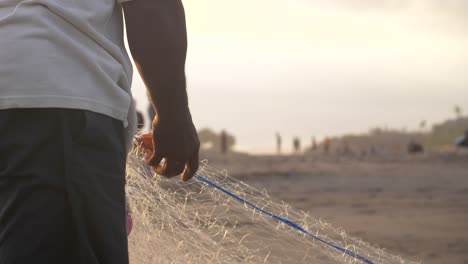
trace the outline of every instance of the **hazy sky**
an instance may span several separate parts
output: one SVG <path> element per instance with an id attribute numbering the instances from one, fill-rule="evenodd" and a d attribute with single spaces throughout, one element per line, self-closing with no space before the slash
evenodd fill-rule
<path id="1" fill-rule="evenodd" d="M 415 129 L 422 118 L 433 124 L 453 115 L 452 110 L 455 103 L 468 111 L 468 1 L 462 0 L 320 0 L 185 0 L 189 36 L 189 47 L 187 70 L 190 103 L 197 128 L 210 127 L 216 130 L 225 129 L 236 136 L 239 149 L 253 151 L 270 151 L 274 149 L 274 134 L 280 132 L 287 148 L 294 136 L 299 136 L 308 145 L 312 136 L 319 138 L 328 135 L 366 132 L 370 127 L 381 126 Z M 135 77 L 134 91 L 140 106 L 145 106 L 142 81 Z"/>

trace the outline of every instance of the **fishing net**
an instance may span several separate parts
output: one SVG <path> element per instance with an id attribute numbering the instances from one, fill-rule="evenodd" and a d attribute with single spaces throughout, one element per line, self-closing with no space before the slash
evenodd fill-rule
<path id="1" fill-rule="evenodd" d="M 129 239 L 130 262 L 135 264 L 172 263 L 366 263 L 345 253 L 323 241 L 329 242 L 340 248 L 351 251 L 375 263 L 410 263 L 396 256 L 387 253 L 360 240 L 347 236 L 345 232 L 311 216 L 307 213 L 293 209 L 287 204 L 271 197 L 264 191 L 260 191 L 242 182 L 230 177 L 227 172 L 209 166 L 206 161 L 202 162 L 198 175 L 233 195 L 233 197 L 203 181 L 195 178 L 186 183 L 176 179 L 168 179 L 155 175 L 143 161 L 143 154 L 136 148 L 130 153 L 127 164 L 127 198 L 132 212 L 134 227 Z M 265 213 L 234 197 L 238 197 L 265 211 L 295 223 L 322 240 L 318 240 Z"/>

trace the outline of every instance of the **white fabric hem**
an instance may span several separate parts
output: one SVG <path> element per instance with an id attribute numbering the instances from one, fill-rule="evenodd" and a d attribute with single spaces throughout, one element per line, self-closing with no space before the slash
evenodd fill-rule
<path id="1" fill-rule="evenodd" d="M 126 128 L 128 125 L 128 110 L 126 111 L 120 110 L 101 102 L 86 98 L 62 96 L 9 96 L 7 97 L 0 97 L 0 109 L 23 108 L 55 108 L 78 109 L 87 110 L 103 114 L 122 121 Z"/>

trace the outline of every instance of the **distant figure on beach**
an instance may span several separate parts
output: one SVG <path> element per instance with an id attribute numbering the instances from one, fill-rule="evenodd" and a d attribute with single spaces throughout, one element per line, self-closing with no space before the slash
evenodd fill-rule
<path id="1" fill-rule="evenodd" d="M 359 155 L 361 159 L 366 157 L 367 155 L 368 154 L 366 149 L 361 149 L 360 154 Z"/>
<path id="2" fill-rule="evenodd" d="M 407 150 L 409 154 L 415 154 L 422 153 L 424 152 L 424 148 L 422 144 L 415 141 L 411 141 L 408 143 Z"/>
<path id="3" fill-rule="evenodd" d="M 276 133 L 276 138 L 277 154 L 279 155 L 281 154 L 282 140 L 281 135 L 278 133 Z"/>
<path id="4" fill-rule="evenodd" d="M 219 154 L 222 153 L 224 154 L 233 151 L 236 141 L 235 137 L 231 134 L 225 130 L 220 131 L 222 132 L 217 133 L 211 129 L 207 128 L 202 128 L 204 129 L 199 130 L 198 134 L 202 145 L 202 149 L 207 150 L 213 151 Z"/>
<path id="5" fill-rule="evenodd" d="M 375 145 L 373 143 L 370 147 L 370 148 L 369 152 L 371 156 L 373 156 L 377 155 L 377 150 Z"/>
<path id="6" fill-rule="evenodd" d="M 139 111 L 137 111 L 137 130 L 139 130 L 139 131 L 143 129 L 145 123 L 143 114 Z"/>
<path id="7" fill-rule="evenodd" d="M 315 137 L 312 137 L 311 146 L 311 148 L 314 152 L 317 148 L 317 143 Z"/>
<path id="8" fill-rule="evenodd" d="M 466 130 L 463 136 L 460 137 L 455 140 L 455 145 L 458 147 L 468 148 L 468 130 Z"/>
<path id="9" fill-rule="evenodd" d="M 323 150 L 325 154 L 328 154 L 330 149 L 330 143 L 331 145 L 329 138 L 327 137 L 325 137 L 322 144 L 323 146 Z"/>
<path id="10" fill-rule="evenodd" d="M 132 221 L 125 201 L 126 161 L 139 123 L 131 90 L 133 67 L 124 42 L 124 27 L 133 59 L 149 93 L 151 102 L 159 116 L 153 120 L 150 139 L 155 146 L 144 161 L 158 174 L 168 177 L 182 176 L 182 180 L 187 181 L 193 177 L 199 168 L 199 139 L 190 113 L 186 85 L 185 65 L 187 50 L 187 32 L 185 14 L 182 1 L 120 0 L 0 0 L 0 150 L 0 264 L 129 264 L 127 233 L 131 231 Z"/>
<path id="11" fill-rule="evenodd" d="M 293 145 L 294 153 L 296 154 L 300 153 L 301 148 L 300 139 L 297 137 L 296 136 L 293 140 Z"/>
<path id="12" fill-rule="evenodd" d="M 343 144 L 342 154 L 345 155 L 352 155 L 354 154 L 351 148 L 348 143 L 349 142 L 344 141 Z"/>
<path id="13" fill-rule="evenodd" d="M 220 136 L 220 142 L 221 152 L 223 155 L 227 154 L 228 150 L 228 138 L 227 134 L 225 130 L 222 130 Z"/>

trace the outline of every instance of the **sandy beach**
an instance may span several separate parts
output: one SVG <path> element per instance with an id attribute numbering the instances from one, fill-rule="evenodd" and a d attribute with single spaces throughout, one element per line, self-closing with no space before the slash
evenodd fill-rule
<path id="1" fill-rule="evenodd" d="M 310 212 L 312 216 L 322 219 L 344 229 L 349 234 L 386 249 L 390 252 L 409 260 L 432 264 L 439 263 L 468 263 L 468 153 L 430 153 L 424 155 L 367 159 L 329 155 L 283 156 L 256 156 L 237 154 L 229 154 L 225 157 L 216 154 L 204 153 L 210 164 L 219 168 L 224 168 L 233 176 L 259 189 L 266 189 L 271 196 L 284 201 L 298 209 Z"/>

